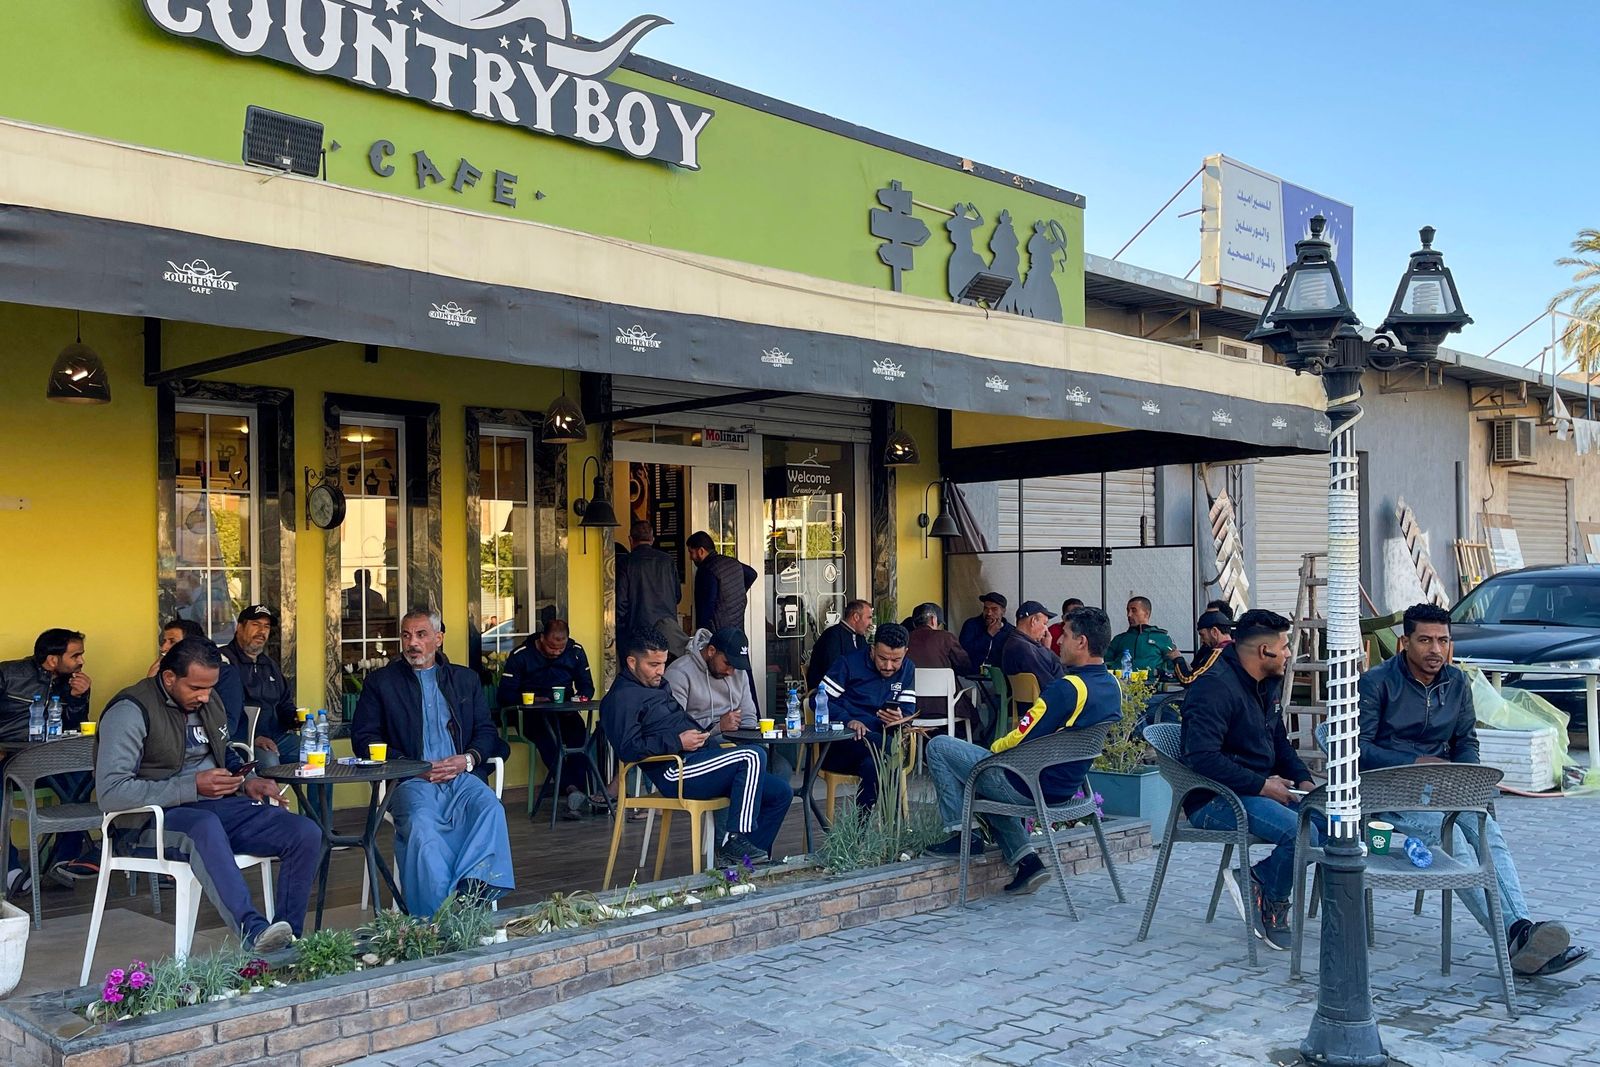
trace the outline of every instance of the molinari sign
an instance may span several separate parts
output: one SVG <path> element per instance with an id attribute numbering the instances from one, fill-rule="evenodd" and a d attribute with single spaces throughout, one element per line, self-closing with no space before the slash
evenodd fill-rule
<path id="1" fill-rule="evenodd" d="M 220 44 L 239 55 L 260 55 L 311 72 L 402 95 L 485 119 L 698 169 L 698 140 L 714 114 L 710 110 L 605 81 L 646 33 L 669 21 L 655 15 L 638 16 L 606 41 L 594 43 L 573 36 L 567 0 L 143 0 L 148 15 L 167 32 Z"/>

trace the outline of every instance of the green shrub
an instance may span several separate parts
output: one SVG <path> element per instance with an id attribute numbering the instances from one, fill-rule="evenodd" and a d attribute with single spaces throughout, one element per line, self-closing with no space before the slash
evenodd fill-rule
<path id="1" fill-rule="evenodd" d="M 349 930 L 325 928 L 302 937 L 295 944 L 296 955 L 295 976 L 302 982 L 349 973 L 357 969 L 357 948 L 354 936 Z"/>
<path id="2" fill-rule="evenodd" d="M 900 770 L 904 758 L 901 734 L 897 732 L 883 749 L 874 752 L 879 782 L 878 800 L 869 811 L 859 811 L 852 800 L 844 802 L 822 842 L 818 857 L 829 870 L 840 873 L 883 865 L 919 853 L 946 836 L 936 806 L 910 802 L 902 807 L 903 782 Z"/>
<path id="3" fill-rule="evenodd" d="M 1093 770 L 1120 773 L 1130 773 L 1142 763 L 1148 750 L 1148 744 L 1137 731 L 1146 709 L 1146 703 L 1155 693 L 1154 687 L 1148 681 L 1134 680 L 1122 680 L 1121 685 L 1122 696 L 1121 719 L 1111 726 L 1103 751 L 1093 764 Z"/>

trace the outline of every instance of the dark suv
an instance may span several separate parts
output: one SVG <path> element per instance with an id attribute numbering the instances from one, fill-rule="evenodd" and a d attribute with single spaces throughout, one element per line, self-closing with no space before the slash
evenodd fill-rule
<path id="1" fill-rule="evenodd" d="M 1493 575 L 1465 596 L 1451 612 L 1456 658 L 1484 666 L 1522 664 L 1587 671 L 1600 670 L 1600 565 L 1575 564 L 1531 567 Z M 1584 728 L 1584 682 L 1582 676 L 1525 676 L 1508 671 L 1503 682 L 1536 693 L 1569 715 L 1575 727 Z"/>

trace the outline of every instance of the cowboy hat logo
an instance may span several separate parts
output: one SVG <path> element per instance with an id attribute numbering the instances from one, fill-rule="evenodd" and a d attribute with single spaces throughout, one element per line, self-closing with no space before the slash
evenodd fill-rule
<path id="1" fill-rule="evenodd" d="M 582 77 L 604 76 L 614 70 L 645 34 L 658 27 L 670 24 L 670 20 L 654 15 L 638 16 L 605 41 L 597 44 L 584 44 L 572 34 L 570 10 L 567 0 L 420 0 L 428 9 L 445 21 L 466 30 L 493 30 L 529 20 L 540 22 L 546 35 L 545 60 L 549 68 Z"/>

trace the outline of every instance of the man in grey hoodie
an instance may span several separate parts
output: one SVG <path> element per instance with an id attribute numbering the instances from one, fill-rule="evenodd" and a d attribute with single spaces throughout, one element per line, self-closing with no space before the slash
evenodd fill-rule
<path id="1" fill-rule="evenodd" d="M 692 718 L 712 733 L 710 743 L 715 744 L 721 731 L 757 729 L 759 717 L 748 676 L 750 668 L 748 637 L 737 627 L 727 627 L 715 632 L 700 628 L 690 639 L 686 652 L 667 667 L 664 678 L 674 698 Z"/>

